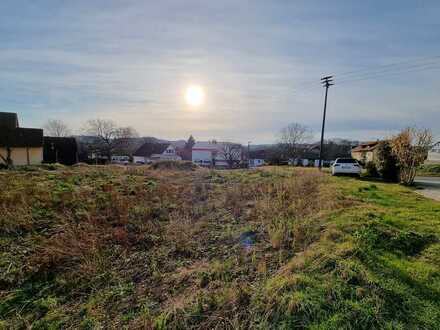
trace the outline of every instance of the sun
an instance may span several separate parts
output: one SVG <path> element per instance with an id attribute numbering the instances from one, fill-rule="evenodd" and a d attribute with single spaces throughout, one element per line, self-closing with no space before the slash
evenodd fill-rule
<path id="1" fill-rule="evenodd" d="M 205 94 L 203 89 L 201 86 L 197 85 L 191 85 L 187 87 L 185 94 L 185 98 L 186 102 L 189 106 L 196 107 L 201 106 L 204 102 L 205 98 Z"/>

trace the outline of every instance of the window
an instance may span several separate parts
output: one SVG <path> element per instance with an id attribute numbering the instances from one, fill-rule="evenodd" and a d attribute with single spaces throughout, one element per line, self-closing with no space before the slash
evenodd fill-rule
<path id="1" fill-rule="evenodd" d="M 337 162 L 337 163 L 350 164 L 356 163 L 358 162 L 354 159 L 346 158 L 340 158 L 342 159 L 338 159 Z"/>

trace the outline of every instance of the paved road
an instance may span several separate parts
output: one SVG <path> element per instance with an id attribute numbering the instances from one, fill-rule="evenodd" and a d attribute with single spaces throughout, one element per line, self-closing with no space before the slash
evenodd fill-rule
<path id="1" fill-rule="evenodd" d="M 417 190 L 417 192 L 429 198 L 435 199 L 440 201 L 440 177 L 416 177 L 416 186 L 422 188 L 422 189 Z"/>

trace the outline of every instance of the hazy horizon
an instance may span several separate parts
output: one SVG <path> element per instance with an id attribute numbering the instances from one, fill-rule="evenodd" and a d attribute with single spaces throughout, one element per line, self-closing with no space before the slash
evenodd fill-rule
<path id="1" fill-rule="evenodd" d="M 326 131 L 326 138 L 343 138 L 359 140 L 371 140 L 392 135 L 402 128 L 415 125 L 432 129 L 435 136 L 440 138 L 440 110 L 437 92 L 440 85 L 440 3 L 436 1 L 417 3 L 403 1 L 372 1 L 365 3 L 350 1 L 317 2 L 301 1 L 226 1 L 218 2 L 169 0 L 158 2 L 134 1 L 86 1 L 64 2 L 43 0 L 38 2 L 24 1 L 2 1 L 0 8 L 0 111 L 18 112 L 21 126 L 40 127 L 49 119 L 62 119 L 77 133 L 87 119 L 112 119 L 122 126 L 132 126 L 142 135 L 172 140 L 185 139 L 191 134 L 198 140 L 232 140 L 244 143 L 251 141 L 255 144 L 274 143 L 279 129 L 291 122 L 298 122 L 311 128 L 318 139 L 321 124 L 324 90 L 318 82 L 323 75 L 334 74 L 336 86 L 330 87 Z M 185 101 L 185 90 L 191 85 L 202 86 L 205 95 L 202 105 L 192 106 Z"/>

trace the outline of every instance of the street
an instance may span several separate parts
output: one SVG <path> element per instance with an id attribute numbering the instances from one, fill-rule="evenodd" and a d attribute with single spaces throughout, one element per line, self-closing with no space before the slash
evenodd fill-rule
<path id="1" fill-rule="evenodd" d="M 418 190 L 416 191 L 426 197 L 434 199 L 440 201 L 440 177 L 416 177 L 415 182 L 417 187 L 423 188 Z"/>

